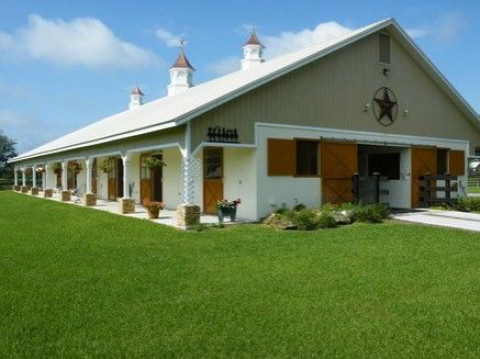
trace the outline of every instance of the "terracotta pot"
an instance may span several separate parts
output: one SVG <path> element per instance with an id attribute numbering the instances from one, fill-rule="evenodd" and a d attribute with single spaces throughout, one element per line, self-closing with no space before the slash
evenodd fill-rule
<path id="1" fill-rule="evenodd" d="M 148 209 L 147 211 L 149 218 L 150 219 L 154 219 L 158 218 L 160 210 L 158 209 L 151 209 L 153 210 Z"/>

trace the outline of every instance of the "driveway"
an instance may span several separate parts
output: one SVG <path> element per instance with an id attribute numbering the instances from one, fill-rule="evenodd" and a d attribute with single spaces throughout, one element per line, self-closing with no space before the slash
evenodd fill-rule
<path id="1" fill-rule="evenodd" d="M 451 211 L 433 210 L 426 209 L 413 212 L 394 214 L 393 218 L 398 220 L 410 222 L 426 224 L 447 227 L 456 228 L 480 232 L 480 214 L 472 213 Z"/>

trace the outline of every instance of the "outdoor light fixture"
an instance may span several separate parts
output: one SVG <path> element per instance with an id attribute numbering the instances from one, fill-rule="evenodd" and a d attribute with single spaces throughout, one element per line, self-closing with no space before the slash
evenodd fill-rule
<path id="1" fill-rule="evenodd" d="M 391 70 L 387 68 L 384 68 L 383 71 L 383 75 L 385 76 L 389 76 L 391 72 Z"/>
<path id="2" fill-rule="evenodd" d="M 370 103 L 366 103 L 364 106 L 363 110 L 365 111 L 363 112 L 368 112 L 370 107 Z"/>

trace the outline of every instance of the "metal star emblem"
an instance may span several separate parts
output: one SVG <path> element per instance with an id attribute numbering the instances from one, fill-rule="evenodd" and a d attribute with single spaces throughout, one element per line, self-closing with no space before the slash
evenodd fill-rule
<path id="1" fill-rule="evenodd" d="M 375 95 L 373 100 L 376 105 L 374 108 L 375 115 L 379 123 L 385 126 L 391 125 L 395 120 L 398 112 L 397 103 L 394 93 L 390 89 L 383 87 L 378 90 Z"/>

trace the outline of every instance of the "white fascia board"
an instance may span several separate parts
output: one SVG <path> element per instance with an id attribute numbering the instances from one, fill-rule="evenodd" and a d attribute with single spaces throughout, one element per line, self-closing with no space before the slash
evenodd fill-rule
<path id="1" fill-rule="evenodd" d="M 464 140 L 429 137 L 406 135 L 387 134 L 370 132 L 347 130 L 327 128 L 314 127 L 264 123 L 256 123 L 256 133 L 260 127 L 287 130 L 292 133 L 285 132 L 286 138 L 292 138 L 296 135 L 292 132 L 299 131 L 305 131 L 309 133 L 312 138 L 338 140 L 353 141 L 359 144 L 372 145 L 399 146 L 403 146 L 408 147 L 417 145 L 424 146 L 451 147 L 453 144 L 455 148 L 469 150 L 469 141 Z"/>
<path id="2" fill-rule="evenodd" d="M 474 121 L 474 124 L 480 128 L 480 116 L 463 97 L 448 80 L 435 65 L 416 44 L 411 38 L 393 18 L 391 23 L 395 30 L 401 35 L 400 39 L 405 41 L 411 48 L 406 48 L 409 54 L 415 57 L 419 57 L 420 61 L 423 62 L 423 68 L 428 72 L 431 77 L 437 80 L 437 83 L 447 94 L 459 107 L 463 107 L 464 112 Z"/>
<path id="3" fill-rule="evenodd" d="M 47 150 L 43 152 L 36 153 L 30 156 L 20 156 L 10 159 L 8 163 L 13 163 L 26 160 L 49 155 L 91 146 L 102 144 L 145 134 L 170 128 L 176 127 L 178 125 L 174 122 L 170 122 L 168 123 L 163 123 L 152 127 L 144 128 L 137 130 L 123 133 L 108 137 L 102 138 L 92 141 L 88 141 L 76 144 L 71 146 L 59 147 L 52 150 Z"/>
<path id="4" fill-rule="evenodd" d="M 250 144 L 232 143 L 212 142 L 206 142 L 204 141 L 199 144 L 192 153 L 192 156 L 195 156 L 199 151 L 205 147 L 213 147 L 232 148 L 248 148 L 253 149 L 257 148 L 257 144 Z"/>

